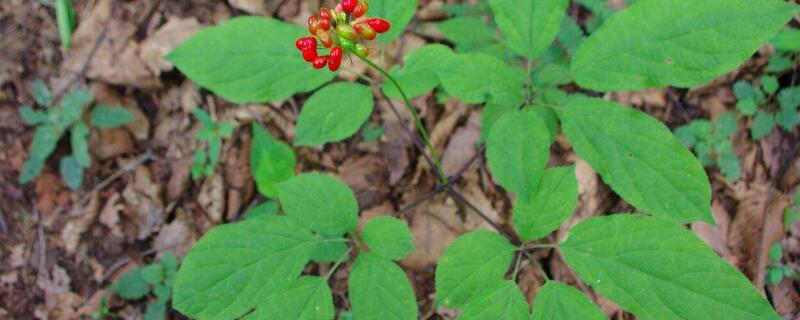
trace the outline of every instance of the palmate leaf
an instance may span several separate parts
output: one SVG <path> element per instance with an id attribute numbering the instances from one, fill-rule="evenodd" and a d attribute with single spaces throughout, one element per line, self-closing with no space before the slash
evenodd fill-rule
<path id="1" fill-rule="evenodd" d="M 711 213 L 711 188 L 705 171 L 696 158 L 670 131 L 665 125 L 645 113 L 597 98 L 576 98 L 571 100 L 565 108 L 558 111 L 563 131 L 578 155 L 589 163 L 615 191 L 631 205 L 649 214 L 680 223 L 699 221 L 714 222 Z"/>
<path id="2" fill-rule="evenodd" d="M 443 60 L 437 72 L 445 91 L 463 102 L 476 104 L 486 102 L 498 103 L 508 106 L 520 106 L 524 99 L 523 93 L 524 81 L 523 74 L 511 68 L 501 60 L 485 54 L 477 53 L 469 53 L 465 54 L 457 54 Z"/>
<path id="3" fill-rule="evenodd" d="M 744 276 L 715 253 L 690 231 L 681 226 L 660 219 L 638 215 L 619 214 L 589 219 L 572 228 L 561 248 L 566 261 L 584 281 L 605 297 L 642 319 L 726 320 L 731 319 L 780 319 L 770 305 Z"/>
<path id="4" fill-rule="evenodd" d="M 304 276 L 291 282 L 273 294 L 266 298 L 264 302 L 258 305 L 253 313 L 244 318 L 251 320 L 274 319 L 311 320 L 333 320 L 335 315 L 331 289 L 324 278 L 310 276 Z"/>
<path id="5" fill-rule="evenodd" d="M 417 307 L 415 295 L 408 278 L 403 270 L 392 261 L 372 253 L 362 253 L 355 261 L 349 279 L 349 295 L 352 305 L 354 318 L 360 320 L 412 320 L 417 319 Z"/>
<path id="6" fill-rule="evenodd" d="M 294 177 L 278 185 L 279 198 L 286 215 L 302 224 L 313 231 L 340 235 L 349 232 L 354 232 L 358 221 L 358 204 L 352 190 L 340 180 L 330 175 L 318 173 L 305 173 Z"/>
<path id="7" fill-rule="evenodd" d="M 198 319 L 231 319 L 239 317 L 255 307 L 276 291 L 299 276 L 309 258 L 312 247 L 316 242 L 310 232 L 287 217 L 277 215 L 259 219 L 249 219 L 242 222 L 215 227 L 196 243 L 184 260 L 175 278 L 173 304 L 174 308 L 185 315 Z"/>
<path id="8" fill-rule="evenodd" d="M 501 186 L 521 197 L 527 197 L 531 195 L 539 184 L 544 174 L 546 164 L 549 157 L 550 143 L 550 137 L 547 126 L 537 113 L 531 110 L 509 112 L 500 118 L 493 126 L 487 140 L 487 152 L 488 164 L 493 176 Z"/>
<path id="9" fill-rule="evenodd" d="M 228 100 L 237 103 L 262 102 L 283 99 L 296 93 L 309 91 L 334 78 L 335 72 L 318 72 L 302 59 L 301 54 L 293 45 L 296 39 L 307 35 L 307 31 L 299 26 L 285 23 L 274 19 L 255 17 L 240 17 L 229 20 L 218 26 L 204 29 L 197 33 L 169 54 L 167 58 L 192 80 Z"/>
<path id="10" fill-rule="evenodd" d="M 757 1 L 735 0 L 650 0 L 636 2 L 623 11 L 610 17 L 578 50 L 573 60 L 572 71 L 575 80 L 582 87 L 598 91 L 640 90 L 645 88 L 670 86 L 691 87 L 705 83 L 735 68 L 747 60 L 762 45 L 776 34 L 798 11 L 798 6 L 782 0 L 763 0 Z"/>
<path id="11" fill-rule="evenodd" d="M 295 145 L 300 146 L 318 146 L 330 142 L 340 141 L 350 137 L 359 131 L 362 125 L 369 117 L 372 112 L 374 105 L 373 95 L 369 87 L 353 83 L 342 82 L 329 85 L 314 93 L 304 105 L 297 121 Z"/>
<path id="12" fill-rule="evenodd" d="M 539 0 L 535 1 L 525 0 L 490 0 L 490 5 L 494 13 L 495 19 L 508 45 L 517 54 L 531 60 L 536 59 L 543 51 L 549 47 L 557 35 L 569 1 L 565 0 Z"/>
<path id="13" fill-rule="evenodd" d="M 555 281 L 548 281 L 545 285 L 541 287 L 536 297 L 533 313 L 533 320 L 603 320 L 607 318 L 599 308 L 579 290 L 565 284 Z"/>
<path id="14" fill-rule="evenodd" d="M 462 235 L 449 246 L 442 256 L 435 271 L 436 305 L 454 308 L 464 308 L 478 292 L 485 287 L 502 281 L 511 263 L 515 249 L 502 235 L 485 230 L 479 230 Z"/>
<path id="15" fill-rule="evenodd" d="M 252 126 L 253 138 L 250 153 L 250 170 L 257 187 L 260 193 L 265 196 L 273 199 L 278 197 L 277 184 L 286 181 L 294 175 L 296 163 L 296 157 L 294 152 L 290 146 L 276 139 L 268 132 L 258 124 L 254 122 Z"/>

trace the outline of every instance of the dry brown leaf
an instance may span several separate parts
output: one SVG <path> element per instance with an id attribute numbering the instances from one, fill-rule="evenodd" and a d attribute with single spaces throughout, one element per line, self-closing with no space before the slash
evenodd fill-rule
<path id="1" fill-rule="evenodd" d="M 159 252 L 163 252 L 167 251 L 172 252 L 179 256 L 184 256 L 195 241 L 194 235 L 186 223 L 181 219 L 176 219 L 164 226 L 156 237 L 153 243 L 153 247 Z"/>
<path id="2" fill-rule="evenodd" d="M 89 195 L 87 203 L 76 205 L 72 210 L 70 216 L 71 218 L 64 227 L 61 233 L 61 240 L 66 251 L 70 254 L 75 254 L 83 234 L 93 222 L 98 213 L 99 207 L 99 199 L 98 192 L 94 191 Z"/>
<path id="3" fill-rule="evenodd" d="M 62 68 L 70 73 L 78 74 L 89 57 L 97 41 L 105 31 L 105 36 L 102 40 L 94 56 L 90 61 L 87 76 L 92 79 L 97 79 L 113 84 L 130 86 L 138 88 L 155 88 L 160 87 L 161 83 L 157 75 L 150 71 L 138 55 L 139 44 L 134 41 L 137 26 L 120 17 L 112 16 L 113 0 L 99 0 L 91 12 L 81 22 L 73 35 L 73 46 L 62 64 Z"/>
<path id="4" fill-rule="evenodd" d="M 445 172 L 449 175 L 455 174 L 468 160 L 474 156 L 477 151 L 476 148 L 479 142 L 480 136 L 481 112 L 473 112 L 469 117 L 465 125 L 456 129 L 451 138 L 442 156 L 442 165 Z"/>
<path id="5" fill-rule="evenodd" d="M 609 94 L 610 99 L 626 106 L 635 106 L 640 107 L 645 106 L 659 108 L 665 108 L 667 104 L 666 89 L 662 88 L 657 88 L 653 89 L 648 89 L 643 91 L 627 92 L 617 92 Z"/>
<path id="6" fill-rule="evenodd" d="M 405 109 L 397 111 L 401 114 L 402 120 L 399 120 L 391 110 L 387 102 L 382 101 L 377 104 L 380 109 L 382 122 L 385 129 L 386 142 L 383 151 L 383 155 L 386 161 L 389 173 L 389 184 L 393 186 L 397 184 L 402 178 L 410 164 L 408 148 L 413 144 L 407 133 L 402 127 L 402 123 L 410 124 L 410 116 Z"/>
<path id="7" fill-rule="evenodd" d="M 796 316 L 800 314 L 800 296 L 798 293 L 797 289 L 790 279 L 785 279 L 776 285 L 769 285 L 768 290 L 774 306 L 779 315 L 793 319 L 797 319 Z"/>
<path id="8" fill-rule="evenodd" d="M 200 193 L 197 199 L 198 204 L 202 207 L 208 217 L 216 224 L 223 222 L 223 216 L 225 208 L 225 187 L 223 179 L 219 174 L 216 173 L 206 178 L 201 187 Z"/>
<path id="9" fill-rule="evenodd" d="M 103 129 L 93 130 L 89 137 L 90 152 L 100 160 L 107 160 L 131 153 L 133 152 L 134 148 L 133 140 L 129 132 L 120 128 L 114 128 L 112 129 Z"/>
<path id="10" fill-rule="evenodd" d="M 266 11 L 265 0 L 228 0 L 231 6 L 235 8 L 246 12 L 251 14 L 258 15 L 266 15 L 269 13 Z"/>
<path id="11" fill-rule="evenodd" d="M 159 229 L 164 220 L 164 208 L 161 198 L 161 186 L 154 181 L 148 168 L 140 165 L 134 172 L 133 177 L 133 182 L 128 184 L 122 192 L 122 196 L 126 204 L 125 213 L 128 218 L 133 221 L 136 231 L 134 237 L 138 240 L 146 239 L 148 236 Z"/>
<path id="12" fill-rule="evenodd" d="M 176 17 L 172 16 L 167 18 L 167 22 L 154 33 L 150 35 L 141 43 L 141 47 L 139 51 L 139 56 L 149 68 L 152 73 L 157 76 L 163 71 L 170 71 L 173 67 L 172 63 L 165 59 L 164 56 L 203 27 L 194 17 L 184 18 Z"/>
<path id="13" fill-rule="evenodd" d="M 691 224 L 691 230 L 697 235 L 727 261 L 733 265 L 738 265 L 737 257 L 732 252 L 730 247 L 728 238 L 731 221 L 729 214 L 718 200 L 712 201 L 712 213 L 716 224 L 715 226 L 704 222 L 696 222 Z"/>
<path id="14" fill-rule="evenodd" d="M 119 213 L 122 210 L 123 206 L 117 204 L 120 198 L 120 194 L 115 192 L 110 196 L 101 210 L 99 217 L 99 221 L 104 225 L 110 230 L 112 235 L 121 237 L 123 236 L 122 231 L 119 225 L 120 218 Z"/>
<path id="15" fill-rule="evenodd" d="M 339 178 L 349 186 L 354 191 L 359 203 L 362 208 L 369 208 L 379 204 L 388 196 L 389 190 L 389 185 L 385 178 L 385 171 L 386 165 L 383 158 L 377 155 L 370 154 L 360 157 L 348 157 L 339 169 Z"/>

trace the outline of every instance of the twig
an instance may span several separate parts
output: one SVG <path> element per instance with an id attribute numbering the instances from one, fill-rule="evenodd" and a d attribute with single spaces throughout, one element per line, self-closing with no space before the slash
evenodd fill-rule
<path id="1" fill-rule="evenodd" d="M 500 225 L 493 221 L 485 214 L 478 208 L 470 202 L 462 195 L 458 192 L 451 188 L 446 188 L 447 193 L 451 195 L 455 200 L 460 202 L 464 204 L 471 209 L 486 222 L 489 224 L 500 233 L 509 239 L 513 242 L 519 242 L 514 240 L 514 238 L 505 231 Z"/>
<path id="2" fill-rule="evenodd" d="M 541 264 L 538 263 L 528 252 L 523 250 L 522 252 L 529 260 L 538 270 L 547 283 L 550 279 L 548 275 L 545 271 Z"/>
<path id="3" fill-rule="evenodd" d="M 481 144 L 481 145 L 472 157 L 463 164 L 461 168 L 453 175 L 448 178 L 449 184 L 453 185 L 459 181 L 463 176 L 466 171 L 481 157 L 486 148 L 486 144 Z"/>
<path id="4" fill-rule="evenodd" d="M 58 91 L 54 97 L 53 101 L 53 105 L 59 102 L 66 92 L 76 84 L 80 79 L 85 78 L 90 66 L 90 64 L 93 59 L 98 51 L 100 46 L 107 36 L 109 22 L 112 20 L 110 18 L 105 24 L 105 25 L 102 29 L 101 33 L 95 42 L 87 57 L 78 73 L 75 76 L 69 83 Z"/>
<path id="5" fill-rule="evenodd" d="M 415 200 L 410 204 L 403 208 L 402 208 L 395 213 L 395 216 L 399 216 L 398 217 L 409 210 L 410 210 L 441 193 L 445 191 L 447 187 L 446 185 L 438 185 L 434 190 Z"/>

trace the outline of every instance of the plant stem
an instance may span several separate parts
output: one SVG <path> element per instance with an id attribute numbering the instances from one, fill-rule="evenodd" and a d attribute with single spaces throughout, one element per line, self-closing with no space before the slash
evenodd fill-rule
<path id="1" fill-rule="evenodd" d="M 353 248 L 349 248 L 336 262 L 331 268 L 327 274 L 326 273 L 325 279 L 326 281 L 330 279 L 330 278 L 338 267 L 342 263 L 348 258 Z"/>
<path id="2" fill-rule="evenodd" d="M 395 87 L 397 88 L 403 99 L 406 107 L 413 117 L 421 138 L 424 142 L 433 160 L 438 172 L 440 183 L 447 184 L 447 176 L 442 166 L 438 155 L 430 140 L 421 118 L 415 108 L 411 104 L 406 94 L 394 77 L 393 77 L 381 67 L 367 58 L 352 52 L 357 57 L 378 71 L 394 84 Z"/>
<path id="3" fill-rule="evenodd" d="M 516 282 L 517 276 L 520 270 L 521 262 L 523 258 L 523 248 L 519 248 L 518 247 L 519 251 L 516 256 L 516 260 L 515 267 L 512 274 L 511 280 L 515 282 Z"/>

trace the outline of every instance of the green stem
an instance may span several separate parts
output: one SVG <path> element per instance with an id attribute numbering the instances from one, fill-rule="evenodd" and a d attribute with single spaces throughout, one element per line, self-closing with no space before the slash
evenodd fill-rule
<path id="1" fill-rule="evenodd" d="M 406 94 L 394 77 L 393 77 L 381 67 L 367 58 L 359 55 L 355 52 L 351 52 L 357 57 L 378 71 L 393 83 L 400 93 L 404 101 L 406 107 L 413 117 L 421 138 L 427 147 L 436 168 L 435 168 L 439 173 L 440 182 L 443 184 L 448 184 L 447 176 L 441 164 L 441 161 L 430 140 L 421 118 L 416 110 L 411 104 Z"/>
<path id="2" fill-rule="evenodd" d="M 326 273 L 325 279 L 326 281 L 330 279 L 330 278 L 338 267 L 339 266 L 348 258 L 353 248 L 349 248 L 336 262 L 331 268 L 327 274 Z"/>

